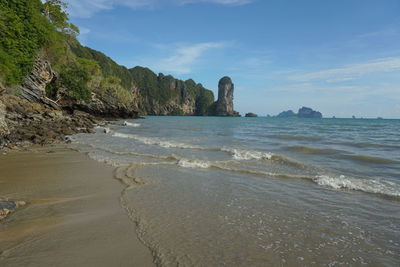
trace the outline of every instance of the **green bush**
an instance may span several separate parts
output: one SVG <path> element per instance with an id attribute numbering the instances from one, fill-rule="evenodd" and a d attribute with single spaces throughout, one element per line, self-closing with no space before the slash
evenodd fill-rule
<path id="1" fill-rule="evenodd" d="M 65 91 L 70 98 L 77 100 L 82 100 L 86 101 L 90 100 L 91 95 L 90 91 L 86 84 L 90 81 L 90 76 L 88 72 L 81 66 L 75 66 L 71 65 L 69 66 L 65 66 L 59 76 L 57 80 L 57 88 L 63 88 L 67 89 Z"/>
<path id="2" fill-rule="evenodd" d="M 131 105 L 134 99 L 132 93 L 126 89 L 121 85 L 121 81 L 122 80 L 117 77 L 108 77 L 104 79 L 103 79 L 100 86 L 99 90 L 98 90 L 100 94 L 110 94 L 109 96 L 113 97 L 120 104 L 127 106 Z"/>

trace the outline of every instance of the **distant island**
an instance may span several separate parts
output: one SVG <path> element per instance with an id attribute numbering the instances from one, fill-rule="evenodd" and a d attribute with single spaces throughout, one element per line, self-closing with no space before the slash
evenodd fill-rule
<path id="1" fill-rule="evenodd" d="M 246 112 L 245 117 L 258 117 L 258 115 L 254 113 L 250 112 L 248 113 L 247 114 Z"/>
<path id="2" fill-rule="evenodd" d="M 294 113 L 292 110 L 284 111 L 280 113 L 275 117 L 279 118 L 321 118 L 323 117 L 321 112 L 313 110 L 312 108 L 304 107 L 303 107 L 298 110 L 298 113 Z"/>

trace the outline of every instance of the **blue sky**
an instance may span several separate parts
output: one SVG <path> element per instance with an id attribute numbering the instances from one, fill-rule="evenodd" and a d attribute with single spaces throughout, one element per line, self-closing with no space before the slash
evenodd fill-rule
<path id="1" fill-rule="evenodd" d="M 308 106 L 320 111 L 327 117 L 335 116 L 340 117 L 371 117 L 400 118 L 400 0 L 394 0 L 223 0 L 67 0 L 72 21 L 81 28 L 80 40 L 83 44 L 103 52 L 119 63 L 130 68 L 139 65 L 148 67 L 157 73 L 171 74 L 180 79 L 192 78 L 217 93 L 218 79 L 227 74 L 235 82 L 235 109 L 242 113 L 254 112 L 260 115 L 274 114 L 290 109 L 296 110 L 302 106 Z"/>

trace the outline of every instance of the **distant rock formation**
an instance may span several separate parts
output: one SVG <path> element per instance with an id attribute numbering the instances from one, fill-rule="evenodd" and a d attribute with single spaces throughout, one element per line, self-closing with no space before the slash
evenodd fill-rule
<path id="1" fill-rule="evenodd" d="M 322 118 L 322 113 L 319 112 L 307 107 L 303 107 L 299 109 L 297 116 L 300 118 Z"/>
<path id="2" fill-rule="evenodd" d="M 296 115 L 292 110 L 287 110 L 289 111 L 284 111 L 278 114 L 276 117 L 280 118 L 284 118 L 297 117 L 297 113 Z"/>
<path id="3" fill-rule="evenodd" d="M 246 112 L 245 117 L 258 117 L 258 115 L 254 113 L 253 113 L 249 112 L 251 113 L 247 113 Z"/>
<path id="4" fill-rule="evenodd" d="M 322 118 L 322 113 L 317 111 L 315 111 L 312 109 L 307 107 L 304 107 L 300 108 L 297 114 L 290 110 L 279 113 L 276 117 L 281 118 L 292 118 L 296 117 L 301 118 Z"/>
<path id="5" fill-rule="evenodd" d="M 219 87 L 218 95 L 218 99 L 215 104 L 215 116 L 219 116 L 232 117 L 240 116 L 238 112 L 234 111 L 233 101 L 234 85 L 230 77 L 224 76 L 226 77 L 221 78 L 219 82 L 218 89 Z"/>

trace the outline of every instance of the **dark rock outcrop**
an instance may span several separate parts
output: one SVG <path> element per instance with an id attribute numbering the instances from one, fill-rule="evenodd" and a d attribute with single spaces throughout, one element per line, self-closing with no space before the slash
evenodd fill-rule
<path id="1" fill-rule="evenodd" d="M 11 148 L 15 146 L 23 146 L 33 144 L 38 144 L 42 145 L 63 142 L 66 135 L 71 135 L 77 133 L 88 133 L 92 132 L 93 125 L 97 122 L 94 117 L 86 113 L 78 111 L 74 111 L 71 115 L 60 110 L 56 110 L 42 104 L 36 103 L 32 103 L 24 99 L 9 95 L 7 94 L 5 103 L 6 109 L 5 121 L 8 123 L 9 135 L 4 138 L 4 145 Z"/>
<path id="2" fill-rule="evenodd" d="M 215 116 L 221 116 L 232 117 L 239 116 L 238 112 L 234 111 L 233 101 L 234 85 L 232 82 L 231 78 L 230 78 L 226 76 L 222 78 L 221 78 L 219 82 L 218 89 L 218 99 L 216 103 L 215 104 Z"/>
<path id="3" fill-rule="evenodd" d="M 4 219 L 5 218 L 11 213 L 13 212 L 19 207 L 26 205 L 27 204 L 23 201 L 19 201 L 1 200 L 0 198 L 0 220 Z"/>
<path id="4" fill-rule="evenodd" d="M 254 113 L 253 113 L 249 112 L 251 113 L 247 113 L 246 112 L 245 117 L 258 117 L 258 115 Z"/>
<path id="5" fill-rule="evenodd" d="M 307 107 L 303 107 L 299 109 L 297 116 L 300 118 L 322 118 L 322 113 L 319 112 Z"/>
<path id="6" fill-rule="evenodd" d="M 138 118 L 138 113 L 135 105 L 128 106 L 118 101 L 111 93 L 107 94 L 107 92 L 104 94 L 97 94 L 93 93 L 90 102 L 67 100 L 60 101 L 60 105 L 61 105 L 63 109 L 68 111 L 71 113 L 78 110 L 85 112 L 92 115 L 92 116 L 104 118 L 121 118 L 125 119 L 130 118 Z"/>

